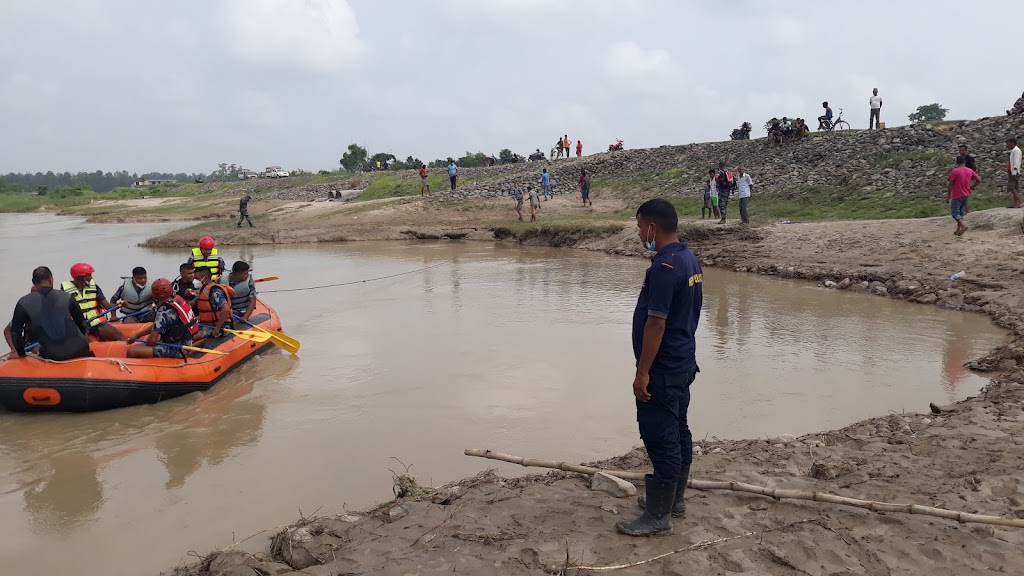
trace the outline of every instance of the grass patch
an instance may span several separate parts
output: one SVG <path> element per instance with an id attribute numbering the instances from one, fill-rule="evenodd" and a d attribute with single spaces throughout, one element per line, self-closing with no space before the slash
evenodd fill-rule
<path id="1" fill-rule="evenodd" d="M 539 243 L 557 247 L 574 245 L 589 239 L 599 239 L 617 234 L 623 230 L 623 225 L 615 224 L 594 224 L 590 225 L 552 224 L 531 225 L 524 222 L 517 222 L 510 226 L 519 242 Z"/>
<path id="2" fill-rule="evenodd" d="M 699 176 L 694 170 L 681 166 L 677 166 L 666 170 L 638 173 L 627 178 L 618 175 L 598 176 L 593 178 L 592 184 L 593 188 L 602 188 L 626 194 L 635 193 L 646 193 L 654 191 L 676 190 L 699 185 Z"/>
<path id="3" fill-rule="evenodd" d="M 904 162 L 909 161 L 913 163 L 919 162 L 930 163 L 937 167 L 952 167 L 955 156 L 939 151 L 924 151 L 922 152 L 900 152 L 893 154 L 882 154 L 872 159 L 871 163 L 873 166 L 885 168 L 897 168 Z"/>

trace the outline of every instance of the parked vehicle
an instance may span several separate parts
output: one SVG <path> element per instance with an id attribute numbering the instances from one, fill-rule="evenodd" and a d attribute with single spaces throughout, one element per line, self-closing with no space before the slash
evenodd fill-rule
<path id="1" fill-rule="evenodd" d="M 608 150 L 611 151 L 620 151 L 624 149 L 624 143 L 622 139 L 616 139 L 616 143 L 609 145 Z"/>
<path id="2" fill-rule="evenodd" d="M 288 177 L 290 174 L 279 166 L 268 166 L 263 174 L 263 178 L 281 178 Z"/>
<path id="3" fill-rule="evenodd" d="M 541 161 L 546 159 L 544 154 L 538 149 L 534 153 L 529 154 L 529 161 Z"/>

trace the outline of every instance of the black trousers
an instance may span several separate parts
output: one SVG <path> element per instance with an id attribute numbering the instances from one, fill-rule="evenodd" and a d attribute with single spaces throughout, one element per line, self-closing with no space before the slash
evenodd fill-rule
<path id="1" fill-rule="evenodd" d="M 240 212 L 240 216 L 236 226 L 240 227 L 243 221 L 243 220 L 247 221 L 250 226 L 254 226 L 253 225 L 249 216 L 247 212 Z"/>
<path id="2" fill-rule="evenodd" d="M 695 379 L 696 371 L 673 375 L 651 374 L 648 389 L 651 398 L 646 402 L 636 401 L 638 423 L 641 437 L 654 469 L 653 475 L 655 480 L 662 483 L 674 483 L 680 480 L 682 468 L 692 464 L 692 435 L 687 423 L 687 413 L 690 400 L 690 386 Z"/>
<path id="3" fill-rule="evenodd" d="M 453 174 L 450 178 L 451 189 L 452 191 L 456 190 L 456 186 L 457 176 Z"/>

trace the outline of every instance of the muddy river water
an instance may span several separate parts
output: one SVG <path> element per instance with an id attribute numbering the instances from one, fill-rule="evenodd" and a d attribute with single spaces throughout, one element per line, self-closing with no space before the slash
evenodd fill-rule
<path id="1" fill-rule="evenodd" d="M 3 574 L 154 575 L 187 559 L 187 550 L 207 551 L 318 510 L 322 514 L 364 508 L 391 495 L 391 472 L 405 462 L 424 483 L 441 484 L 496 464 L 462 456 L 463 448 L 476 447 L 556 460 L 583 461 L 619 454 L 639 443 L 631 392 L 633 362 L 629 336 L 631 314 L 646 262 L 573 250 L 523 248 L 507 243 L 355 243 L 223 249 L 224 259 L 252 261 L 256 276 L 277 275 L 281 280 L 260 285 L 266 301 L 280 312 L 286 332 L 304 343 L 299 358 L 276 351 L 255 359 L 207 392 L 153 405 L 92 414 L 0 415 L 0 570 Z M 832 429 L 891 410 L 925 410 L 929 401 L 946 403 L 976 393 L 987 380 L 962 369 L 962 363 L 1002 343 L 1004 335 L 984 318 L 864 295 L 828 291 L 803 283 L 709 269 L 705 273 L 705 306 L 697 341 L 701 372 L 693 388 L 691 423 L 696 437 L 756 437 Z M 27 292 L 31 268 L 46 263 L 62 281 L 73 261 L 87 260 L 97 268 L 96 280 L 109 296 L 135 265 L 147 266 L 151 277 L 173 277 L 187 250 L 142 250 L 136 243 L 172 225 L 88 225 L 79 220 L 40 215 L 0 215 L 3 275 L 0 279 L 0 307 L 5 320 L 17 298 Z M 268 292 L 411 273 L 393 278 L 321 290 Z"/>

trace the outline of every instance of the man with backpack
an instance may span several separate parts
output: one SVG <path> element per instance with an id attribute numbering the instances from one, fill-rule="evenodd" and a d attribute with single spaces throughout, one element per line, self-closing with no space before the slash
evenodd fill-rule
<path id="1" fill-rule="evenodd" d="M 721 217 L 719 224 L 726 224 L 726 212 L 729 198 L 735 186 L 735 180 L 733 174 L 726 169 L 726 162 L 720 161 L 715 178 L 715 182 L 718 194 L 718 206 Z"/>

